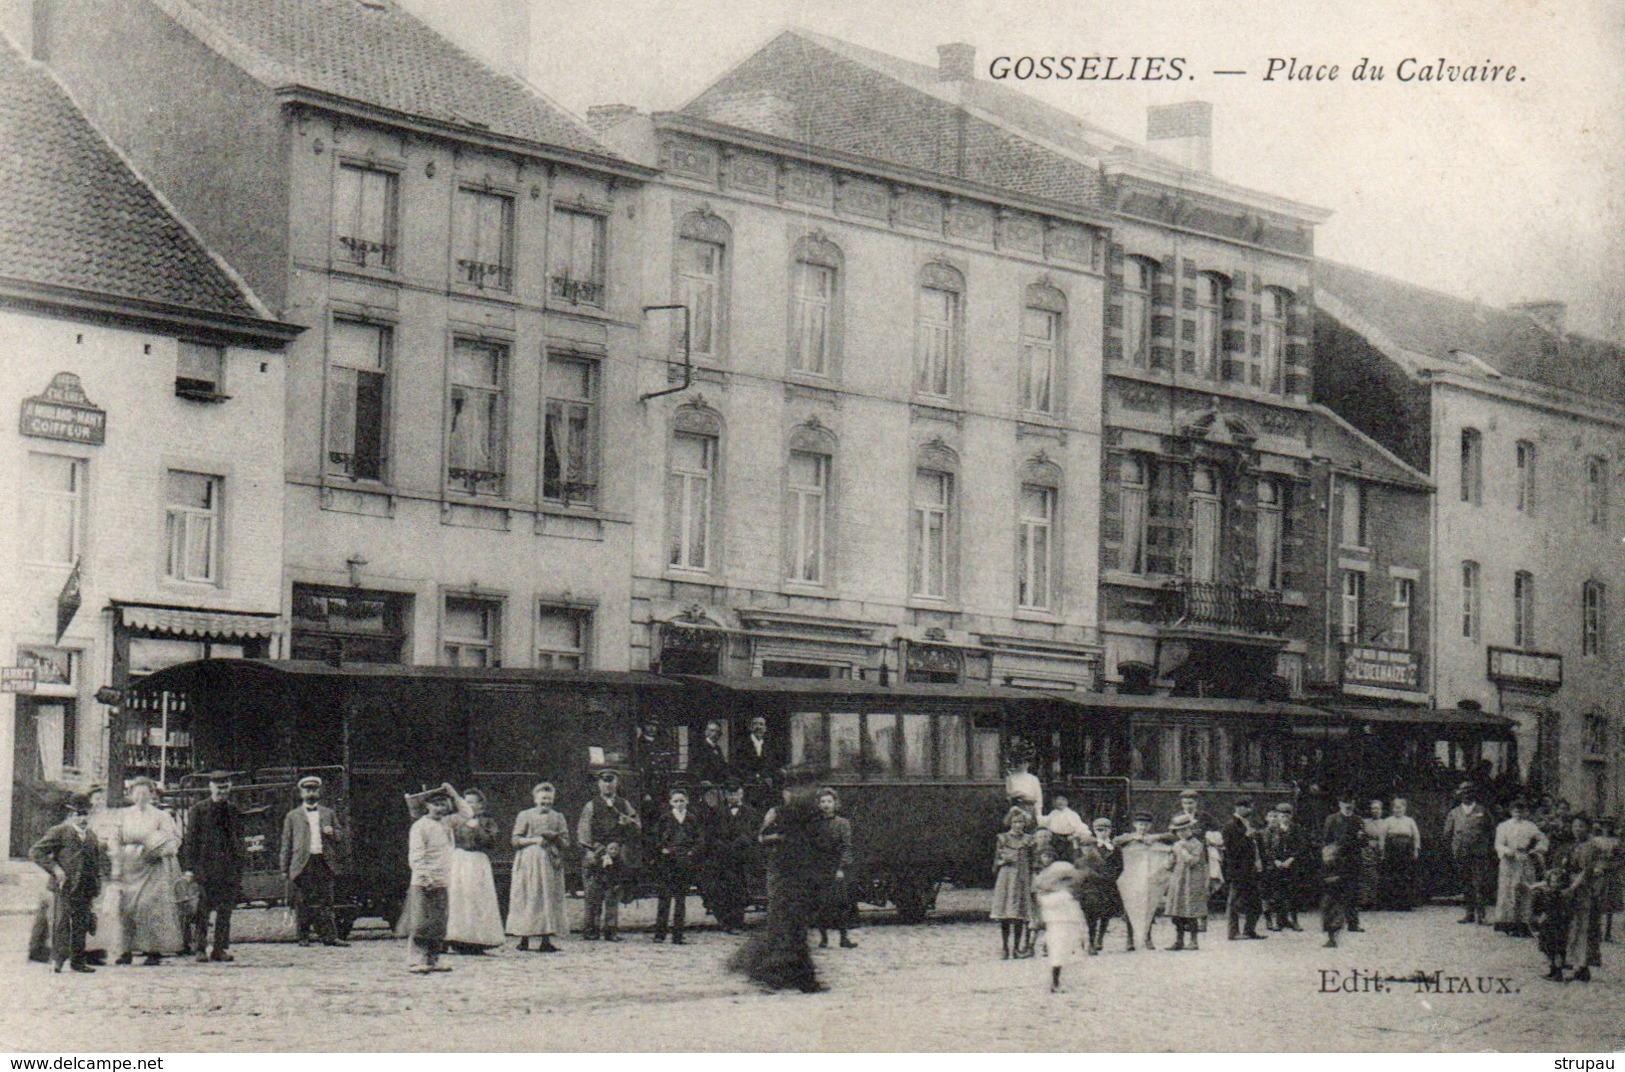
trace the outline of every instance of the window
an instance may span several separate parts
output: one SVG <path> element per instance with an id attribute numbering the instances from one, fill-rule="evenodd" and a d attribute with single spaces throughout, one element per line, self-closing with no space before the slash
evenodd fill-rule
<path id="1" fill-rule="evenodd" d="M 342 163 L 338 167 L 334 197 L 335 261 L 362 267 L 393 268 L 396 263 L 396 200 L 397 178 L 393 173 L 358 164 Z"/>
<path id="2" fill-rule="evenodd" d="M 1254 383 L 1269 392 L 1280 393 L 1283 389 L 1283 373 L 1286 362 L 1286 342 L 1287 322 L 1291 308 L 1291 295 L 1276 288 L 1264 291 L 1262 328 L 1258 366 L 1254 372 Z"/>
<path id="3" fill-rule="evenodd" d="M 683 569 L 705 570 L 710 568 L 713 481 L 716 461 L 717 439 L 713 436 L 678 431 L 673 435 L 668 476 L 668 501 L 670 542 L 669 565 Z"/>
<path id="4" fill-rule="evenodd" d="M 179 344 L 175 388 L 176 396 L 208 401 L 223 400 L 225 361 L 225 347 L 182 340 Z"/>
<path id="5" fill-rule="evenodd" d="M 499 601 L 470 596 L 446 595 L 442 625 L 442 665 L 457 667 L 495 667 L 500 665 L 500 628 L 501 606 Z"/>
<path id="6" fill-rule="evenodd" d="M 589 359 L 550 355 L 547 364 L 547 398 L 544 425 L 543 500 L 564 504 L 592 504 L 596 501 L 598 482 L 598 362 Z"/>
<path id="7" fill-rule="evenodd" d="M 1366 546 L 1366 489 L 1363 483 L 1344 478 L 1339 480 L 1341 507 L 1341 546 L 1353 548 L 1362 548 Z"/>
<path id="8" fill-rule="evenodd" d="M 1476 562 L 1468 561 L 1462 563 L 1461 570 L 1462 611 L 1461 626 L 1461 635 L 1469 640 L 1479 638 L 1480 584 L 1480 575 L 1479 566 Z"/>
<path id="9" fill-rule="evenodd" d="M 938 287 L 926 286 L 920 291 L 916 370 L 916 391 L 921 394 L 944 397 L 950 394 L 952 366 L 958 344 L 957 331 L 961 296 L 956 292 Z"/>
<path id="10" fill-rule="evenodd" d="M 589 668 L 589 655 L 591 612 L 583 608 L 555 605 L 543 603 L 539 605 L 537 622 L 535 666 L 540 669 L 575 670 Z"/>
<path id="11" fill-rule="evenodd" d="M 1136 781 L 1159 782 L 1161 775 L 1161 743 L 1158 725 L 1138 723 L 1132 726 L 1130 734 L 1130 778 Z"/>
<path id="12" fill-rule="evenodd" d="M 1050 286 L 1035 285 L 1027 288 L 1020 328 L 1019 402 L 1022 410 L 1053 415 L 1059 411 L 1059 379 L 1063 365 L 1064 295 Z"/>
<path id="13" fill-rule="evenodd" d="M 1606 715 L 1596 714 L 1587 714 L 1583 716 L 1582 731 L 1582 753 L 1588 757 L 1607 757 L 1609 750 L 1609 721 Z"/>
<path id="14" fill-rule="evenodd" d="M 1202 583 L 1211 583 L 1217 580 L 1220 548 L 1221 514 L 1217 474 L 1208 466 L 1197 466 L 1192 471 L 1191 511 L 1192 517 L 1191 580 Z"/>
<path id="15" fill-rule="evenodd" d="M 997 712 L 978 712 L 973 716 L 971 778 L 982 780 L 991 780 L 1001 778 L 999 716 Z"/>
<path id="16" fill-rule="evenodd" d="M 792 714 L 789 719 L 790 737 L 790 766 L 797 768 L 820 768 L 829 766 L 828 721 L 826 714 L 815 712 L 798 712 Z"/>
<path id="17" fill-rule="evenodd" d="M 1586 482 L 1586 514 L 1589 524 L 1603 528 L 1607 528 L 1608 480 L 1608 464 L 1605 458 L 1593 456 L 1587 459 Z"/>
<path id="18" fill-rule="evenodd" d="M 862 739 L 860 714 L 855 713 L 831 713 L 827 716 L 829 732 L 828 760 L 831 771 L 857 772 L 861 767 L 861 745 Z"/>
<path id="19" fill-rule="evenodd" d="M 1340 639 L 1346 644 L 1358 644 L 1362 638 L 1361 618 L 1364 592 L 1365 574 L 1355 570 L 1343 570 L 1342 575 Z"/>
<path id="20" fill-rule="evenodd" d="M 1409 650 L 1411 645 L 1412 621 L 1412 611 L 1415 582 L 1408 578 L 1394 578 L 1393 597 L 1391 605 L 1391 618 L 1388 633 L 1388 646 L 1402 650 Z"/>
<path id="21" fill-rule="evenodd" d="M 796 371 L 822 376 L 830 373 L 833 337 L 833 319 L 837 277 L 835 266 L 799 259 L 792 265 L 792 294 L 793 310 L 791 368 Z"/>
<path id="22" fill-rule="evenodd" d="M 1018 605 L 1024 609 L 1048 610 L 1053 608 L 1052 576 L 1053 572 L 1054 537 L 1057 491 L 1052 487 L 1023 484 L 1020 491 Z"/>
<path id="23" fill-rule="evenodd" d="M 911 591 L 914 596 L 939 599 L 947 597 L 947 580 L 949 565 L 949 546 L 953 488 L 953 476 L 948 473 L 919 468 L 915 474 L 913 489 L 913 503 Z"/>
<path id="24" fill-rule="evenodd" d="M 1535 508 L 1535 478 L 1536 448 L 1534 444 L 1527 441 L 1517 441 L 1515 456 L 1517 483 L 1516 508 L 1519 512 L 1533 513 Z"/>
<path id="25" fill-rule="evenodd" d="M 328 383 L 325 469 L 355 480 L 384 480 L 387 425 L 387 379 L 391 355 L 392 331 L 388 327 L 348 320 L 333 321 L 328 342 Z"/>
<path id="26" fill-rule="evenodd" d="M 213 583 L 219 580 L 219 563 L 220 477 L 172 470 L 166 475 L 166 538 L 167 550 L 166 577 L 176 580 Z"/>
<path id="27" fill-rule="evenodd" d="M 30 453 L 27 457 L 22 513 L 27 534 L 24 558 L 31 563 L 58 566 L 72 566 L 82 553 L 83 494 L 86 463 L 80 459 L 41 453 Z"/>
<path id="28" fill-rule="evenodd" d="M 808 451 L 792 450 L 789 457 L 788 476 L 788 514 L 786 526 L 790 539 L 790 580 L 810 584 L 824 584 L 826 579 L 824 566 L 830 458 L 825 455 Z"/>
<path id="29" fill-rule="evenodd" d="M 1273 480 L 1259 480 L 1256 489 L 1256 555 L 1255 586 L 1261 589 L 1276 590 L 1281 587 L 1282 530 L 1282 509 L 1280 488 Z"/>
<path id="30" fill-rule="evenodd" d="M 507 291 L 512 289 L 513 200 L 510 196 L 461 187 L 456 198 L 455 240 L 456 278 L 460 281 L 480 288 Z"/>
<path id="31" fill-rule="evenodd" d="M 550 237 L 550 295 L 573 304 L 603 307 L 605 298 L 605 239 L 606 221 L 603 215 L 555 207 Z"/>
<path id="32" fill-rule="evenodd" d="M 1582 653 L 1587 656 L 1604 654 L 1605 646 L 1605 586 L 1602 582 L 1588 581 L 1582 587 Z"/>
<path id="33" fill-rule="evenodd" d="M 468 494 L 503 495 L 505 487 L 506 439 L 506 411 L 505 382 L 508 348 L 505 344 L 460 338 L 454 342 L 450 373 L 448 482 L 462 487 Z"/>
<path id="34" fill-rule="evenodd" d="M 1130 455 L 1119 459 L 1120 498 L 1122 522 L 1122 541 L 1119 567 L 1132 574 L 1143 574 L 1147 572 L 1148 478 L 1148 462 L 1140 456 Z"/>
<path id="35" fill-rule="evenodd" d="M 1196 358 L 1198 376 L 1213 380 L 1219 379 L 1223 368 L 1222 357 L 1223 334 L 1222 327 L 1226 289 L 1224 280 L 1217 275 L 1207 274 L 1198 278 L 1196 313 Z"/>
<path id="36" fill-rule="evenodd" d="M 869 712 L 863 716 L 865 745 L 863 754 L 865 768 L 869 773 L 884 776 L 892 775 L 896 772 L 895 750 L 898 734 L 898 718 L 897 714 Z"/>
<path id="37" fill-rule="evenodd" d="M 1134 368 L 1148 368 L 1151 330 L 1150 312 L 1156 277 L 1156 264 L 1143 259 L 1130 257 L 1125 263 L 1122 299 L 1124 357 Z"/>
<path id="38" fill-rule="evenodd" d="M 938 743 L 938 774 L 945 777 L 963 778 L 969 774 L 968 753 L 970 737 L 970 716 L 962 714 L 940 714 L 937 719 Z"/>
<path id="39" fill-rule="evenodd" d="M 714 358 L 721 353 L 722 290 L 724 247 L 721 243 L 681 237 L 678 242 L 678 268 L 681 303 L 689 309 L 689 343 L 691 358 Z"/>
<path id="40" fill-rule="evenodd" d="M 1460 501 L 1479 505 L 1482 501 L 1482 442 L 1480 433 L 1476 429 L 1463 428 L 1460 438 Z"/>
<path id="41" fill-rule="evenodd" d="M 1518 571 L 1514 577 L 1514 628 L 1513 647 L 1528 648 L 1534 646 L 1533 622 L 1534 600 L 1534 578 L 1528 571 Z"/>

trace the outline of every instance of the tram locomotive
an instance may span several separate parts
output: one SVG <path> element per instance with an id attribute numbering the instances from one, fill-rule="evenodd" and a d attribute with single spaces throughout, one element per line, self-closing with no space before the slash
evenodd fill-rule
<path id="1" fill-rule="evenodd" d="M 481 788 L 500 825 L 531 804 L 529 788 L 540 779 L 555 783 L 558 807 L 572 824 L 592 794 L 595 771 L 614 767 L 649 830 L 672 785 L 715 803 L 724 786 L 695 780 L 687 768 L 708 721 L 721 724 L 726 754 L 738 758 L 753 717 L 767 721 L 773 768 L 812 769 L 839 791 L 842 813 L 852 820 L 855 862 L 847 883 L 861 902 L 894 906 L 904 921 L 925 918 L 943 881 L 972 886 L 990 882 L 993 840 L 1006 810 L 1004 759 L 1019 738 L 1050 796 L 1063 791 L 1084 817 L 1109 816 L 1123 829 L 1134 810 L 1150 810 L 1160 825 L 1175 811 L 1180 789 L 1196 788 L 1209 815 L 1221 822 L 1238 796 L 1292 800 L 1310 830 L 1334 807 L 1328 788 L 1353 787 L 1373 795 L 1410 794 L 1424 833 L 1423 873 L 1439 873 L 1434 818 L 1456 766 L 1429 761 L 1437 744 L 1457 766 L 1474 765 L 1508 735 L 1506 719 L 1481 713 L 1421 712 L 1402 725 L 1365 722 L 1355 715 L 1286 702 L 1054 692 L 979 684 L 890 684 L 853 680 L 711 677 L 630 672 L 485 669 L 233 659 L 192 662 L 165 669 L 132 686 L 137 702 L 188 711 L 195 768 L 242 771 L 233 798 L 250 811 L 251 851 L 244 899 L 274 905 L 285 896 L 276 867 L 281 816 L 298 798 L 293 785 L 303 773 L 318 773 L 351 838 L 339 887 L 342 919 L 377 915 L 394 923 L 408 880 L 404 794 L 444 782 Z M 776 775 L 746 778 L 747 799 L 763 811 L 777 801 Z M 500 898 L 506 898 L 513 853 L 504 838 L 491 855 Z M 179 779 L 183 797 L 204 792 L 194 776 Z M 655 748 L 638 739 L 643 724 L 658 728 Z"/>

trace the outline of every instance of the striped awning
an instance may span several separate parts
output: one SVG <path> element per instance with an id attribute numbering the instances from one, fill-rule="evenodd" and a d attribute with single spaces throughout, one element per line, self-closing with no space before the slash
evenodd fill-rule
<path id="1" fill-rule="evenodd" d="M 265 638 L 275 635 L 279 618 L 275 613 L 248 613 L 185 609 L 137 604 L 118 604 L 126 628 L 178 636 L 204 638 Z"/>

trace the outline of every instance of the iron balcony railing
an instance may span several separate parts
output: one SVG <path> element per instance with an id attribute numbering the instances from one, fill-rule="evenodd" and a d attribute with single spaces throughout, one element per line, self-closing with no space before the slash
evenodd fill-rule
<path id="1" fill-rule="evenodd" d="M 1172 581 L 1157 592 L 1157 614 L 1159 623 L 1254 634 L 1277 635 L 1284 633 L 1289 622 L 1289 613 L 1280 592 L 1233 584 L 1185 580 Z"/>

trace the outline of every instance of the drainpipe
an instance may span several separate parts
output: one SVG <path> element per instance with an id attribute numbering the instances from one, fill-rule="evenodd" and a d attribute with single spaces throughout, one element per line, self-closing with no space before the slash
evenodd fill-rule
<path id="1" fill-rule="evenodd" d="M 640 395 L 639 402 L 646 402 L 651 399 L 684 391 L 692 386 L 692 367 L 690 347 L 690 310 L 686 305 L 678 304 L 644 306 L 642 310 L 645 314 L 654 311 L 682 310 L 683 317 L 682 346 L 682 383 L 678 386 Z"/>

